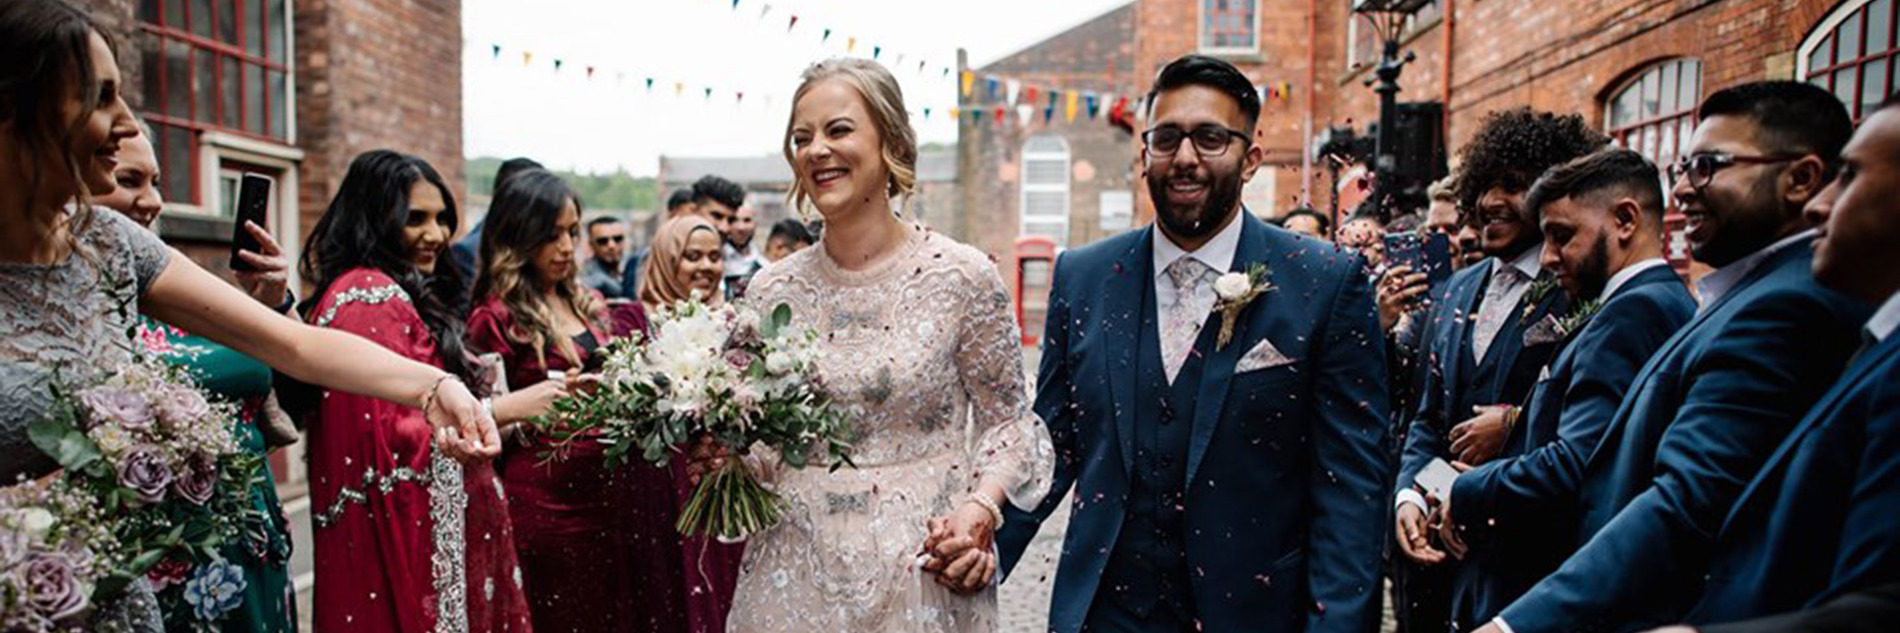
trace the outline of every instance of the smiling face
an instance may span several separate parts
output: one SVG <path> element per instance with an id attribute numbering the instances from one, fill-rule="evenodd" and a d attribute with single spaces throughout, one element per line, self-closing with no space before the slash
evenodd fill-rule
<path id="1" fill-rule="evenodd" d="M 1893 247 L 1900 242 L 1900 209 L 1893 202 L 1900 199 L 1900 110 L 1889 108 L 1877 112 L 1863 123 L 1843 152 L 1843 168 L 1838 180 L 1807 206 L 1808 220 L 1820 226 L 1820 236 L 1814 244 L 1813 270 L 1817 281 L 1824 285 L 1871 301 L 1880 302 L 1900 289 L 1900 250 Z"/>
<path id="2" fill-rule="evenodd" d="M 425 179 L 419 179 L 411 187 L 408 197 L 409 208 L 403 229 L 403 240 L 412 261 L 418 271 L 425 275 L 433 274 L 441 254 L 447 247 L 453 232 L 452 217 L 447 211 L 446 203 L 440 191 Z"/>
<path id="3" fill-rule="evenodd" d="M 115 57 L 103 36 L 95 33 L 90 36 L 89 59 L 84 62 L 90 64 L 94 82 L 91 86 L 79 86 L 69 91 L 70 97 L 63 102 L 61 108 L 62 121 L 83 121 L 83 126 L 72 137 L 68 149 L 79 162 L 82 184 L 92 195 L 103 195 L 115 189 L 114 175 L 122 142 L 139 134 L 120 92 L 121 78 Z M 98 101 L 89 112 L 81 95 Z M 70 198 L 78 192 L 74 189 L 57 196 L 62 200 Z"/>
<path id="4" fill-rule="evenodd" d="M 1528 222 L 1523 211 L 1527 190 L 1511 191 L 1502 185 L 1494 185 L 1478 198 L 1478 216 L 1482 250 L 1486 255 L 1501 257 L 1511 257 L 1519 254 L 1542 238 L 1537 228 Z"/>
<path id="5" fill-rule="evenodd" d="M 749 247 L 756 231 L 756 211 L 749 206 L 745 206 L 735 210 L 726 232 L 726 240 L 742 252 Z"/>
<path id="6" fill-rule="evenodd" d="M 1241 189 L 1257 169 L 1264 155 L 1258 144 L 1230 137 L 1225 150 L 1205 157 L 1192 140 L 1184 140 L 1171 156 L 1156 156 L 1151 148 L 1144 148 L 1144 170 L 1159 225 L 1178 245 L 1196 247 L 1228 224 L 1238 211 Z M 1173 128 L 1189 133 L 1209 125 L 1246 134 L 1253 129 L 1237 99 L 1209 86 L 1190 84 L 1158 94 L 1152 107 L 1152 129 Z"/>
<path id="7" fill-rule="evenodd" d="M 1740 163 L 1715 171 L 1708 184 L 1698 189 L 1686 178 L 1677 178 L 1672 192 L 1686 221 L 1685 232 L 1694 259 L 1716 267 L 1725 266 L 1769 245 L 1781 236 L 1790 232 L 1790 220 L 1800 218 L 1784 206 L 1783 189 L 1791 163 Z M 1719 115 L 1706 118 L 1696 129 L 1691 145 L 1691 154 L 1725 153 L 1740 156 L 1763 156 L 1777 151 L 1759 142 L 1760 126 L 1750 117 L 1735 115 Z M 1805 205 L 1805 198 L 1795 208 Z"/>
<path id="8" fill-rule="evenodd" d="M 537 247 L 532 258 L 532 264 L 539 282 L 544 286 L 551 286 L 556 282 L 567 280 L 577 274 L 578 268 L 575 264 L 575 252 L 580 233 L 580 212 L 572 198 L 565 202 L 555 223 L 553 238 Z"/>
<path id="9" fill-rule="evenodd" d="M 716 230 L 701 227 L 689 232 L 676 271 L 680 283 L 702 299 L 710 297 L 716 292 L 724 270 L 722 252 L 723 238 Z"/>
<path id="10" fill-rule="evenodd" d="M 117 167 L 114 171 L 115 188 L 109 194 L 96 198 L 96 203 L 124 214 L 142 226 L 150 227 L 162 210 L 164 202 L 160 189 L 161 176 L 152 145 L 145 135 L 141 134 L 121 141 Z"/>
<path id="11" fill-rule="evenodd" d="M 854 87 L 843 79 L 831 78 L 813 82 L 794 107 L 790 139 L 796 176 L 822 216 L 829 218 L 887 199 L 889 172 L 882 156 L 882 141 L 867 104 Z"/>

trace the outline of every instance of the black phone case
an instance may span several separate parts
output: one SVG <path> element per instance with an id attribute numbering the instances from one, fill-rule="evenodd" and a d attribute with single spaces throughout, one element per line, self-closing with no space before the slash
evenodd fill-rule
<path id="1" fill-rule="evenodd" d="M 250 272 L 256 269 L 238 255 L 242 251 L 261 252 L 261 243 L 246 229 L 246 222 L 254 223 L 261 227 L 266 226 L 269 201 L 272 184 L 270 179 L 251 174 L 245 174 L 241 182 L 229 265 L 233 270 Z"/>

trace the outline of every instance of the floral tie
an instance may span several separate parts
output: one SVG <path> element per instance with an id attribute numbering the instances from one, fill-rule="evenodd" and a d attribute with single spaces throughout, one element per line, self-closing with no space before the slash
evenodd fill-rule
<path id="1" fill-rule="evenodd" d="M 1198 290 L 1208 284 L 1216 274 L 1213 268 L 1191 256 L 1183 256 L 1168 266 L 1166 273 L 1175 290 L 1174 302 L 1168 308 L 1161 330 L 1161 350 L 1168 383 L 1172 384 L 1192 349 L 1193 344 L 1213 307 L 1205 304 Z"/>

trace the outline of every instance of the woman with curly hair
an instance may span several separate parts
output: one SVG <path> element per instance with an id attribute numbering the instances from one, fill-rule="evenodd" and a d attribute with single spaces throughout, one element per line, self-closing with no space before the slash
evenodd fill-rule
<path id="1" fill-rule="evenodd" d="M 576 247 L 581 231 L 581 200 L 559 176 L 534 168 L 512 177 L 497 191 L 486 220 L 480 248 L 481 273 L 475 287 L 479 301 L 469 319 L 469 347 L 500 359 L 506 385 L 521 402 L 509 407 L 497 405 L 496 418 L 515 430 L 499 464 L 524 572 L 523 580 L 536 630 L 563 633 L 630 631 L 686 631 L 686 597 L 679 556 L 670 474 L 638 460 L 612 469 L 604 467 L 603 445 L 587 439 L 560 447 L 518 422 L 547 412 L 555 400 L 586 380 L 580 375 L 603 360 L 601 347 L 611 335 L 628 334 L 610 327 L 605 301 L 596 291 L 580 286 Z M 564 452 L 559 460 L 546 458 L 556 448 Z"/>

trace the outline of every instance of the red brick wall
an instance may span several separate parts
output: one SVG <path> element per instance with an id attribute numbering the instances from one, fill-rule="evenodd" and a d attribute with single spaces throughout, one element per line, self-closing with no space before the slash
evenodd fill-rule
<path id="1" fill-rule="evenodd" d="M 1804 36 L 1837 4 L 1836 0 L 1439 0 L 1455 6 L 1451 63 L 1450 134 L 1454 147 L 1470 136 L 1484 113 L 1521 105 L 1581 113 L 1593 121 L 1603 121 L 1602 100 L 1622 81 L 1652 62 L 1678 56 L 1698 57 L 1704 65 L 1703 96 L 1730 85 L 1767 78 L 1792 78 L 1795 51 Z M 1293 98 L 1285 104 L 1268 104 L 1261 121 L 1262 143 L 1294 168 L 1278 170 L 1280 198 L 1299 190 L 1300 122 L 1311 90 L 1315 132 L 1331 124 L 1350 124 L 1360 131 L 1377 118 L 1377 96 L 1362 83 L 1370 71 L 1346 67 L 1347 20 L 1365 20 L 1349 13 L 1349 3 L 1339 0 L 1261 0 L 1261 54 L 1228 57 L 1258 83 L 1292 82 Z M 1137 0 L 1136 68 L 1139 76 L 1148 77 L 1164 62 L 1197 49 L 1199 0 Z M 1438 21 L 1413 34 L 1404 47 L 1418 56 L 1401 77 L 1402 102 L 1445 99 L 1445 22 Z M 1308 41 L 1317 43 L 1316 84 L 1307 84 Z M 1315 168 L 1314 203 L 1325 203 L 1325 172 Z M 1317 29 L 1309 32 L 1306 18 L 1315 7 Z"/>
<path id="2" fill-rule="evenodd" d="M 1101 103 L 1099 117 L 1089 120 L 1085 103 L 1079 101 L 1077 118 L 1072 122 L 1065 120 L 1066 94 L 1057 104 L 1054 117 L 1045 123 L 1041 114 L 1048 93 L 1039 94 L 1032 123 L 1023 125 L 1013 104 L 1001 124 L 987 113 L 996 105 L 987 98 L 986 76 L 1014 79 L 1045 91 L 1051 87 L 1127 97 L 1143 82 L 1134 80 L 1134 8 L 1125 7 L 1107 13 L 975 71 L 978 76 L 970 97 L 963 100 L 962 107 L 982 109 L 984 116 L 978 123 L 966 112 L 960 120 L 959 168 L 958 181 L 963 199 L 957 221 L 935 224 L 956 238 L 980 248 L 1007 266 L 1020 226 L 1022 147 L 1029 137 L 1045 134 L 1058 135 L 1067 142 L 1070 153 L 1070 246 L 1079 246 L 1105 237 L 1099 222 L 1100 193 L 1107 191 L 1129 191 L 1132 186 L 1133 136 L 1106 123 L 1111 103 Z"/>
<path id="3" fill-rule="evenodd" d="M 300 192 L 305 234 L 322 213 L 345 174 L 350 160 L 364 151 L 386 148 L 422 157 L 440 171 L 461 203 L 467 203 L 462 150 L 461 8 L 459 0 L 297 0 L 295 13 L 298 116 L 298 144 L 306 153 L 301 172 Z"/>

